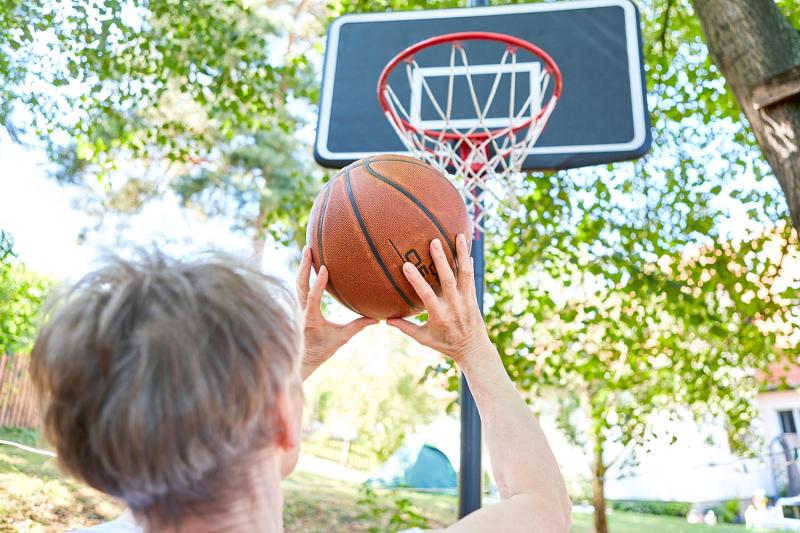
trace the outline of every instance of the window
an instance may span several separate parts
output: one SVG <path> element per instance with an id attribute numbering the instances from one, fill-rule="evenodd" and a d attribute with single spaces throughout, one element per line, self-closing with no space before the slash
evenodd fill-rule
<path id="1" fill-rule="evenodd" d="M 788 433 L 795 434 L 797 433 L 793 411 L 791 410 L 783 410 L 778 412 L 782 433 L 786 434 Z"/>

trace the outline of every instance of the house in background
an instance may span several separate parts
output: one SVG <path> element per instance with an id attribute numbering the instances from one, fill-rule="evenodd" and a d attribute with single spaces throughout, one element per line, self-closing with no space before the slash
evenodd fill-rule
<path id="1" fill-rule="evenodd" d="M 647 448 L 614 449 L 606 450 L 606 459 L 621 456 L 607 471 L 605 483 L 606 497 L 611 500 L 633 500 L 676 501 L 712 504 L 727 500 L 749 501 L 755 494 L 762 492 L 771 497 L 800 495 L 800 475 L 797 464 L 800 453 L 800 366 L 787 360 L 770 367 L 757 377 L 762 386 L 757 399 L 758 416 L 753 425 L 755 457 L 745 458 L 733 453 L 723 421 L 699 425 L 688 415 L 682 420 L 656 419 L 651 427 L 656 436 Z M 590 458 L 584 451 L 568 444 L 556 428 L 557 409 L 552 398 L 541 411 L 542 423 L 567 478 L 586 481 L 591 479 Z M 776 233 L 774 238 L 765 243 L 762 250 L 773 264 L 782 265 L 779 276 L 773 280 L 769 289 L 774 295 L 800 288 L 800 252 L 787 253 L 786 241 Z M 762 325 L 778 333 L 777 349 L 787 354 L 796 354 L 800 345 L 800 326 L 795 315 L 790 323 L 772 322 Z"/>
<path id="2" fill-rule="evenodd" d="M 770 365 L 768 371 L 760 376 L 765 388 L 758 396 L 758 403 L 761 425 L 767 451 L 773 462 L 773 484 L 766 493 L 775 496 L 794 496 L 800 494 L 800 474 L 796 463 L 800 446 L 800 436 L 798 432 L 800 425 L 800 367 L 785 361 Z"/>
<path id="3" fill-rule="evenodd" d="M 607 500 L 677 501 L 711 505 L 728 500 L 750 501 L 753 495 L 762 491 L 771 498 L 800 494 L 800 476 L 795 462 L 800 454 L 800 366 L 775 365 L 766 374 L 760 376 L 765 386 L 757 399 L 759 414 L 753 425 L 758 448 L 753 458 L 744 458 L 732 451 L 728 435 L 722 421 L 701 426 L 688 416 L 682 420 L 657 419 L 653 427 L 656 437 L 647 448 L 627 448 L 608 471 L 605 484 Z M 540 419 L 566 476 L 575 485 L 578 479 L 588 480 L 591 472 L 589 458 L 585 453 L 567 442 L 556 427 L 555 420 L 557 407 L 549 400 L 540 413 Z M 608 458 L 622 450 L 608 450 Z"/>
<path id="4" fill-rule="evenodd" d="M 758 490 L 767 490 L 773 485 L 772 464 L 769 457 L 743 458 L 732 452 L 724 425 L 720 422 L 700 427 L 691 419 L 675 421 L 665 420 L 656 425 L 656 434 L 660 436 L 646 449 L 629 449 L 629 460 L 618 461 L 607 473 L 606 484 L 607 499 L 630 500 L 677 501 L 705 504 L 712 504 L 728 500 L 750 500 Z M 797 402 L 800 407 L 800 395 Z"/>

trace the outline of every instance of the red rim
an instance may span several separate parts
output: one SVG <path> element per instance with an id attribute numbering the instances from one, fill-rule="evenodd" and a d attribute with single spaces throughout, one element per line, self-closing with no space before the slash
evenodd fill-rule
<path id="1" fill-rule="evenodd" d="M 384 112 L 390 114 L 402 127 L 415 133 L 430 136 L 440 136 L 448 140 L 457 140 L 465 137 L 475 140 L 481 140 L 506 134 L 524 129 L 540 119 L 549 105 L 543 106 L 537 115 L 512 128 L 503 128 L 491 131 L 491 133 L 477 132 L 465 135 L 447 132 L 441 135 L 441 130 L 425 130 L 419 131 L 416 127 L 393 112 L 385 97 L 385 93 L 388 82 L 388 77 L 398 64 L 411 58 L 418 52 L 426 48 L 450 42 L 455 42 L 471 40 L 482 40 L 502 42 L 510 47 L 524 49 L 536 56 L 544 63 L 546 70 L 553 78 L 555 82 L 551 100 L 560 98 L 562 88 L 562 76 L 560 70 L 554 60 L 538 46 L 519 38 L 504 34 L 489 32 L 458 32 L 433 37 L 419 42 L 405 49 L 388 62 L 380 75 L 377 86 L 377 95 L 379 103 Z"/>

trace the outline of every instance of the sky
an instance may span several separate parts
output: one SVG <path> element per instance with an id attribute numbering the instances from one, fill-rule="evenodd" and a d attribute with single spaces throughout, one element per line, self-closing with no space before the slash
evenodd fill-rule
<path id="1" fill-rule="evenodd" d="M 10 233 L 14 240 L 14 248 L 20 260 L 33 270 L 61 281 L 73 280 L 88 272 L 101 255 L 116 252 L 112 232 L 93 232 L 84 244 L 79 244 L 79 236 L 83 229 L 93 226 L 96 221 L 88 214 L 72 205 L 78 191 L 74 188 L 62 186 L 47 176 L 45 156 L 40 149 L 24 147 L 14 143 L 0 128 L 0 160 L 4 166 L 0 173 L 0 227 Z M 220 249 L 245 257 L 249 255 L 251 244 L 248 238 L 232 231 L 223 221 L 203 219 L 200 215 L 180 208 L 176 200 L 170 198 L 150 203 L 143 212 L 132 219 L 124 238 L 133 246 L 157 246 L 174 255 L 179 255 L 211 249 Z M 280 275 L 289 282 L 293 277 L 292 251 L 268 242 L 265 252 L 264 270 Z"/>
<path id="2" fill-rule="evenodd" d="M 91 222 L 86 215 L 72 208 L 70 204 L 70 193 L 46 177 L 44 170 L 45 157 L 39 152 L 12 143 L 6 134 L 0 130 L 0 158 L 4 168 L 0 177 L 0 196 L 3 200 L 0 210 L 0 226 L 14 237 L 14 247 L 20 259 L 36 271 L 61 279 L 84 271 L 98 251 L 83 247 L 78 244 L 77 237 L 82 228 Z"/>

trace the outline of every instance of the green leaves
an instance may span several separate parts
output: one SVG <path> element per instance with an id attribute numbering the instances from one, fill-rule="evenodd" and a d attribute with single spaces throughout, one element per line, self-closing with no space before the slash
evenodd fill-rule
<path id="1" fill-rule="evenodd" d="M 726 416 L 730 433 L 738 438 L 748 432 L 757 388 L 753 373 L 782 354 L 795 360 L 800 353 L 791 332 L 800 326 L 800 282 L 786 266 L 800 260 L 798 236 L 786 222 L 749 234 L 745 241 L 717 239 L 709 242 L 703 235 L 699 246 L 697 224 L 685 225 L 682 220 L 656 218 L 644 226 L 636 216 L 618 220 L 611 204 L 588 208 L 585 203 L 562 203 L 550 219 L 578 221 L 570 225 L 553 224 L 537 229 L 543 217 L 534 212 L 506 221 L 509 237 L 495 235 L 486 276 L 493 303 L 486 315 L 489 330 L 518 386 L 535 392 L 550 385 L 569 395 L 558 421 L 575 442 L 585 442 L 570 421 L 576 408 L 604 429 L 590 437 L 644 443 L 652 414 L 667 412 L 693 412 L 699 417 Z M 555 249 L 548 236 L 570 232 Z M 657 242 L 665 230 L 679 246 Z M 591 226 L 594 220 L 611 220 L 598 231 Z M 565 173 L 558 186 L 567 184 L 571 177 Z M 781 290 L 784 282 L 794 287 L 793 291 Z M 611 196 L 624 199 L 614 187 Z"/>
<path id="2" fill-rule="evenodd" d="M 364 379 L 364 369 L 375 364 L 373 352 L 367 348 L 379 341 L 377 336 L 351 352 L 331 359 L 322 370 L 304 384 L 308 405 L 306 416 L 312 420 L 334 427 L 347 427 L 358 433 L 359 439 L 379 461 L 384 461 L 402 444 L 406 434 L 414 428 L 430 423 L 436 415 L 443 411 L 443 401 L 430 393 L 430 384 L 420 384 L 420 365 L 407 357 L 408 343 L 401 337 L 394 339 L 390 346 L 397 349 L 381 365 L 387 365 L 385 373 L 381 371 L 380 379 Z M 363 333 L 367 336 L 376 335 L 375 331 Z M 385 336 L 386 332 L 376 334 Z M 353 386 L 357 381 L 360 386 Z"/>
<path id="3" fill-rule="evenodd" d="M 429 527 L 428 519 L 417 510 L 410 499 L 402 495 L 380 495 L 370 484 L 363 484 L 360 489 L 358 504 L 361 510 L 357 518 L 368 521 L 379 524 L 369 527 L 369 533 L 393 532 L 415 528 L 425 528 Z"/>
<path id="4" fill-rule="evenodd" d="M 280 243 L 298 240 L 320 176 L 310 168 L 310 160 L 294 133 L 303 126 L 303 101 L 316 98 L 318 89 L 306 51 L 321 38 L 322 27 L 313 8 L 304 2 L 269 6 L 229 0 L 158 0 L 135 4 L 109 0 L 70 0 L 57 6 L 8 0 L 0 8 L 0 122 L 13 132 L 11 109 L 28 109 L 35 118 L 33 129 L 44 143 L 57 166 L 54 175 L 61 180 L 86 186 L 89 210 L 127 214 L 138 212 L 147 201 L 175 190 L 188 205 L 212 215 L 231 216 L 235 226 L 262 238 L 266 228 Z M 186 195 L 186 179 L 201 175 L 215 178 L 194 181 L 193 186 L 203 183 L 209 189 Z M 4 54 L 3 38 L 13 39 L 17 54 Z M 231 193 L 232 201 L 221 199 Z"/>
<path id="5" fill-rule="evenodd" d="M 10 235 L 0 230 L 0 358 L 6 354 L 23 353 L 29 350 L 33 341 L 39 312 L 51 284 L 48 280 L 28 270 L 20 263 L 13 259 Z"/>
<path id="6" fill-rule="evenodd" d="M 792 26 L 800 31 L 800 11 L 795 0 L 777 0 L 776 3 L 792 25 Z"/>

